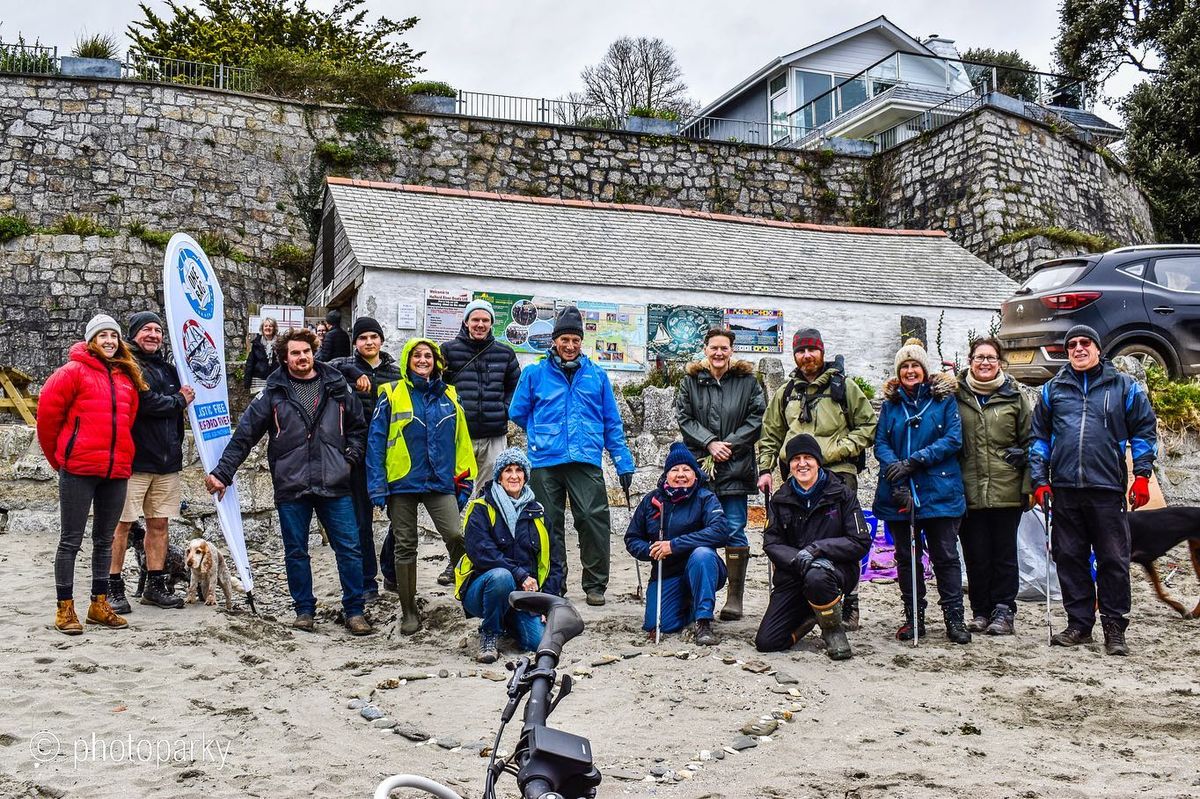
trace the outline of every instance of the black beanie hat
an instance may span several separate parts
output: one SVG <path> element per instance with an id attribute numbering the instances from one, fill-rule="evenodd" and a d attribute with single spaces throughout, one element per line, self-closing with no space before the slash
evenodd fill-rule
<path id="1" fill-rule="evenodd" d="M 582 338 L 584 334 L 582 319 L 580 312 L 575 306 L 567 306 L 560 313 L 555 323 L 552 338 L 557 338 L 561 335 L 574 333 Z"/>
<path id="2" fill-rule="evenodd" d="M 1064 346 L 1073 339 L 1081 337 L 1086 337 L 1092 340 L 1096 345 L 1099 350 L 1103 351 L 1103 346 L 1099 335 L 1094 328 L 1081 324 L 1077 324 L 1068 330 L 1063 340 Z"/>
<path id="3" fill-rule="evenodd" d="M 381 340 L 384 339 L 384 333 L 380 324 L 374 318 L 363 316 L 356 319 L 352 329 L 351 342 L 354 343 L 361 334 L 368 332 L 374 332 L 378 334 Z"/>
<path id="4" fill-rule="evenodd" d="M 127 339 L 132 341 L 138 332 L 146 325 L 152 323 L 157 323 L 161 329 L 166 327 L 159 315 L 151 311 L 143 311 L 132 314 L 129 318 Z"/>
<path id="5" fill-rule="evenodd" d="M 783 470 L 786 474 L 791 462 L 797 455 L 806 454 L 812 456 L 817 462 L 818 466 L 823 466 L 823 458 L 819 444 L 813 436 L 806 433 L 795 436 L 788 441 L 785 447 L 785 463 L 788 467 Z"/>

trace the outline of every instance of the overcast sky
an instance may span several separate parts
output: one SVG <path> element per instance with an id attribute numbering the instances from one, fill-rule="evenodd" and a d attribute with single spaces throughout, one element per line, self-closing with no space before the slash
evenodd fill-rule
<path id="1" fill-rule="evenodd" d="M 599 60 L 611 41 L 621 36 L 659 36 L 675 48 L 692 96 L 704 105 L 772 59 L 882 15 L 918 39 L 936 33 L 955 40 L 960 51 L 974 46 L 1019 51 L 1040 69 L 1049 71 L 1058 23 L 1056 0 L 959 0 L 955 2 L 920 0 L 811 0 L 737 5 L 726 0 L 611 0 L 584 3 L 577 0 L 414 0 L 367 0 L 370 12 L 397 18 L 417 15 L 421 20 L 408 37 L 415 49 L 424 51 L 425 78 L 443 80 L 460 89 L 532 97 L 556 97 L 578 89 L 580 68 Z M 114 33 L 125 47 L 124 32 L 129 22 L 142 16 L 134 0 L 41 0 L 37 2 L 4 1 L 0 8 L 0 41 L 13 42 L 17 34 L 68 50 L 81 33 Z M 1106 89 L 1118 97 L 1137 81 L 1137 74 L 1121 74 Z M 1102 105 L 1096 109 L 1116 123 L 1120 116 Z M 309 0 L 312 7 L 330 8 L 334 0 Z M 149 0 L 150 7 L 165 9 L 163 0 Z"/>

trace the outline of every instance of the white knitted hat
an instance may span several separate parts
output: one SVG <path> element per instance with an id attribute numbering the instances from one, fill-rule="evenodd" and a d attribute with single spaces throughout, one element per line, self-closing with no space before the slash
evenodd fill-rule
<path id="1" fill-rule="evenodd" d="M 94 316 L 86 325 L 84 341 L 90 342 L 96 334 L 104 330 L 112 330 L 116 332 L 120 335 L 120 327 L 116 321 L 109 315 L 101 313 Z"/>
<path id="2" fill-rule="evenodd" d="M 914 361 L 920 364 L 924 371 L 927 379 L 931 375 L 929 357 L 920 339 L 913 337 L 906 340 L 904 344 L 895 354 L 894 371 L 898 378 L 900 366 L 907 361 Z"/>

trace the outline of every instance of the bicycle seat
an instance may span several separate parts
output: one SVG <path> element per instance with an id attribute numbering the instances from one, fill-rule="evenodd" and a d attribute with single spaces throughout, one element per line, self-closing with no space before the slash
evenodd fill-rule
<path id="1" fill-rule="evenodd" d="M 515 591 L 509 594 L 509 605 L 515 609 L 546 616 L 546 627 L 538 647 L 538 652 L 548 651 L 558 658 L 565 643 L 580 634 L 585 629 L 582 619 L 572 604 L 565 598 L 542 592 Z"/>

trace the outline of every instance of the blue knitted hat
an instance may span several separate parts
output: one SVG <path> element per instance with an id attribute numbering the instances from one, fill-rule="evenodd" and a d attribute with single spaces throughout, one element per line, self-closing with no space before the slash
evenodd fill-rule
<path id="1" fill-rule="evenodd" d="M 664 474 L 676 466 L 682 464 L 689 466 L 696 474 L 699 478 L 703 479 L 704 475 L 698 462 L 683 442 L 676 442 L 671 445 L 665 461 L 664 468 Z"/>
<path id="2" fill-rule="evenodd" d="M 501 473 L 505 467 L 515 463 L 523 468 L 527 482 L 530 478 L 531 472 L 531 463 L 525 452 L 521 449 L 517 447 L 510 447 L 502 451 L 497 458 L 493 469 L 492 480 L 498 480 Z"/>

